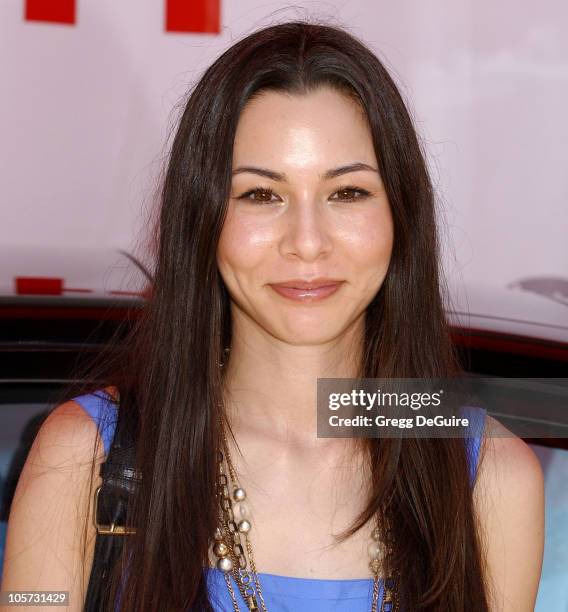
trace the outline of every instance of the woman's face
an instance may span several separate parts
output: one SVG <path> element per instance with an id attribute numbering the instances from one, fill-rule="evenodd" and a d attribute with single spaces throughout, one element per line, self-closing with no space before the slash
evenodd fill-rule
<path id="1" fill-rule="evenodd" d="M 296 345 L 320 344 L 335 339 L 362 319 L 362 315 L 384 281 L 392 252 L 393 226 L 389 204 L 379 172 L 369 127 L 363 111 L 353 100 L 325 86 L 308 95 L 295 96 L 265 91 L 245 106 L 238 123 L 234 144 L 232 185 L 227 215 L 220 238 L 217 254 L 218 267 L 231 297 L 234 323 L 244 322 L 259 326 L 278 339 Z M 308 287 L 300 287 L 302 279 Z"/>

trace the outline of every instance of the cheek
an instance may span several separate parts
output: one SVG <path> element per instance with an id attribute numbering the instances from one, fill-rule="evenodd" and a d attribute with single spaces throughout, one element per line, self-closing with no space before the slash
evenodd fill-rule
<path id="1" fill-rule="evenodd" d="M 393 243 L 393 225 L 390 211 L 384 210 L 370 210 L 350 219 L 350 223 L 341 228 L 341 240 L 345 248 L 346 256 L 357 270 L 361 272 L 367 270 L 383 276 L 389 264 Z"/>
<path id="2" fill-rule="evenodd" d="M 240 273 L 249 273 L 266 263 L 269 255 L 275 244 L 274 230 L 270 225 L 261 223 L 232 214 L 227 217 L 220 236 L 217 252 L 217 259 L 220 272 L 224 276 L 236 276 Z"/>

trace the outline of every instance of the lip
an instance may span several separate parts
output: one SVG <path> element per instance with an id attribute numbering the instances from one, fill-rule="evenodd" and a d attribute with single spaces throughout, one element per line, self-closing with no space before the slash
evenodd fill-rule
<path id="1" fill-rule="evenodd" d="M 280 295 L 288 299 L 300 302 L 312 302 L 322 300 L 334 294 L 339 288 L 344 281 L 326 278 L 317 278 L 310 281 L 298 279 L 287 280 L 280 283 L 269 284 L 271 288 Z"/>

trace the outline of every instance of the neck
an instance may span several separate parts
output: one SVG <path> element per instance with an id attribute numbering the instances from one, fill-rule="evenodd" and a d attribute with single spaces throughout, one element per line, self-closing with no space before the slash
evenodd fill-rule
<path id="1" fill-rule="evenodd" d="M 351 327 L 339 336 L 323 344 L 313 345 L 294 345 L 276 338 L 254 323 L 241 317 L 233 321 L 232 344 L 229 359 L 224 371 L 225 404 L 231 429 L 235 432 L 246 429 L 248 433 L 256 433 L 278 441 L 307 449 L 314 447 L 321 448 L 339 440 L 317 438 L 317 378 L 351 378 L 359 375 L 364 319 L 362 315 Z"/>

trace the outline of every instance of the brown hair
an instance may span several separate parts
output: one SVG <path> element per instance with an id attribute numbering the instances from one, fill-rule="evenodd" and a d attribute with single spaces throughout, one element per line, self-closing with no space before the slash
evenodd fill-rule
<path id="1" fill-rule="evenodd" d="M 381 175 L 391 208 L 394 226 L 394 246 L 386 280 L 367 309 L 361 374 L 365 377 L 450 377 L 459 372 L 443 310 L 433 189 L 412 119 L 391 76 L 376 55 L 361 41 L 340 27 L 295 20 L 254 31 L 228 49 L 208 68 L 189 95 L 172 143 L 161 191 L 156 267 L 151 294 L 119 357 L 107 363 L 107 375 L 97 377 L 100 384 L 116 385 L 120 393 L 120 410 L 136 429 L 137 445 L 136 463 L 144 478 L 131 507 L 129 522 L 137 526 L 137 535 L 125 538 L 122 562 L 115 567 L 112 601 L 122 581 L 122 611 L 211 610 L 203 570 L 208 564 L 208 544 L 216 526 L 216 461 L 220 440 L 218 421 L 223 414 L 222 371 L 223 348 L 231 345 L 230 300 L 216 265 L 216 250 L 230 192 L 232 147 L 239 115 L 250 98 L 266 90 L 302 95 L 320 86 L 330 86 L 357 99 L 367 115 Z M 462 439 L 367 439 L 364 444 L 373 477 L 371 501 L 345 536 L 355 532 L 378 513 L 388 514 L 396 540 L 390 566 L 400 576 L 399 593 L 403 609 L 452 612 L 488 609 L 465 445 Z M 126 555 L 132 555 L 129 572 L 123 572 Z"/>

